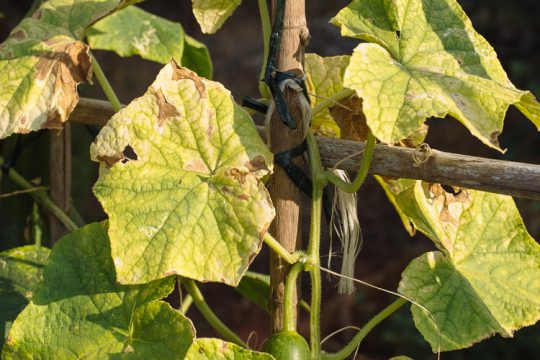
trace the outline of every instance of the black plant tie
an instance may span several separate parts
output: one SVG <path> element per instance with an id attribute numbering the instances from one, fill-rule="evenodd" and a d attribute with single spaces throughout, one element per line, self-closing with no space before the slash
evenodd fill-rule
<path id="1" fill-rule="evenodd" d="M 242 107 L 248 108 L 260 113 L 265 114 L 268 112 L 268 105 L 251 97 L 247 96 L 244 96 L 242 103 Z"/>
<path id="2" fill-rule="evenodd" d="M 306 142 L 304 141 L 299 145 L 289 150 L 277 153 L 274 156 L 276 164 L 283 168 L 292 182 L 297 187 L 309 197 L 312 198 L 312 191 L 313 187 L 310 178 L 303 172 L 301 168 L 294 164 L 292 160 L 303 155 L 306 150 Z"/>
<path id="3" fill-rule="evenodd" d="M 281 72 L 277 70 L 277 64 L 278 56 L 282 35 L 285 10 L 285 0 L 278 0 L 276 8 L 276 13 L 270 37 L 269 51 L 265 73 L 264 80 L 268 86 L 272 94 L 278 113 L 285 125 L 294 130 L 298 128 L 298 124 L 294 120 L 291 115 L 288 106 L 285 101 L 281 86 L 284 81 L 292 79 L 298 83 L 304 90 L 304 95 L 308 98 L 304 79 L 290 72 Z"/>

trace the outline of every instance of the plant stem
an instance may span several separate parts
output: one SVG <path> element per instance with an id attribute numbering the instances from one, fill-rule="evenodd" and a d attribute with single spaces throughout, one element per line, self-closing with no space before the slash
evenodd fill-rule
<path id="1" fill-rule="evenodd" d="M 321 353 L 321 360 L 341 360 L 345 359 L 353 353 L 360 345 L 362 341 L 369 332 L 377 325 L 396 311 L 407 302 L 404 298 L 399 298 L 378 314 L 370 320 L 368 322 L 355 336 L 343 349 L 336 353 Z"/>
<path id="2" fill-rule="evenodd" d="M 308 253 L 309 261 L 308 270 L 310 274 L 312 291 L 311 289 L 310 335 L 310 340 L 312 359 L 317 360 L 320 358 L 320 314 L 322 293 L 321 274 L 318 267 L 320 262 L 320 243 L 323 189 L 326 184 L 326 179 L 319 176 L 323 171 L 317 144 L 313 132 L 309 130 L 307 136 L 307 140 L 313 185 L 312 204 Z"/>
<path id="3" fill-rule="evenodd" d="M 193 297 L 189 294 L 183 298 L 181 306 L 180 311 L 182 314 L 186 314 L 189 309 L 193 303 Z"/>
<path id="4" fill-rule="evenodd" d="M 270 91 L 267 85 L 263 80 L 266 72 L 266 68 L 268 59 L 269 49 L 269 45 L 271 33 L 271 23 L 267 4 L 267 0 L 258 0 L 258 4 L 261 22 L 262 27 L 263 41 L 264 52 L 263 59 L 263 63 L 260 75 L 259 88 L 260 95 L 265 98 L 269 99 L 271 95 Z"/>
<path id="5" fill-rule="evenodd" d="M 283 331 L 296 331 L 296 303 L 295 299 L 296 295 L 296 287 L 298 276 L 302 271 L 305 264 L 298 262 L 293 265 L 290 269 L 287 275 L 285 287 L 284 300 L 283 323 Z"/>
<path id="6" fill-rule="evenodd" d="M 300 253 L 291 253 L 284 248 L 273 236 L 268 233 L 266 233 L 264 237 L 264 241 L 269 247 L 289 264 L 294 264 L 300 259 L 301 255 Z"/>
<path id="7" fill-rule="evenodd" d="M 335 94 L 331 97 L 322 101 L 315 106 L 312 110 L 312 116 L 314 116 L 326 109 L 330 107 L 335 105 L 340 101 L 355 94 L 355 91 L 350 89 L 345 89 Z"/>
<path id="8" fill-rule="evenodd" d="M 44 190 L 31 192 L 30 194 L 38 203 L 46 208 L 71 231 L 78 229 L 78 227 L 69 216 L 52 201 Z M 8 172 L 8 177 L 15 183 L 24 189 L 32 189 L 36 187 L 34 185 L 23 177 L 18 172 L 11 168 Z M 0 156 L 0 166 L 4 164 L 4 159 Z"/>
<path id="9" fill-rule="evenodd" d="M 94 74 L 105 94 L 107 98 L 111 104 L 115 112 L 122 110 L 122 105 L 117 96 L 114 90 L 111 85 L 94 55 L 90 51 L 90 55 L 92 60 Z"/>
<path id="10" fill-rule="evenodd" d="M 200 290 L 194 281 L 186 278 L 182 278 L 182 283 L 189 294 L 193 299 L 193 302 L 206 320 L 217 332 L 227 340 L 243 347 L 247 348 L 248 346 L 243 340 L 222 322 L 212 310 L 206 302 Z"/>
<path id="11" fill-rule="evenodd" d="M 370 131 L 368 136 L 364 153 L 358 174 L 354 181 L 350 183 L 344 181 L 331 171 L 324 171 L 321 175 L 340 189 L 346 192 L 351 193 L 357 192 L 363 183 L 368 173 L 371 163 L 373 155 L 376 139 L 374 135 Z"/>

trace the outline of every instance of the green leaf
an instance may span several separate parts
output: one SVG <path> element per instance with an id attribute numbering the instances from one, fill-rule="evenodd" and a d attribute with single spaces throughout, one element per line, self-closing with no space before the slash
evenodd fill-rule
<path id="1" fill-rule="evenodd" d="M 99 135 L 91 148 L 92 158 L 113 166 L 95 183 L 94 192 L 110 218 L 109 235 L 118 278 L 121 283 L 142 283 L 176 274 L 201 281 L 217 281 L 236 286 L 252 260 L 260 249 L 263 237 L 275 213 L 268 192 L 260 180 L 271 169 L 272 155 L 260 138 L 251 118 L 232 98 L 230 92 L 219 83 L 200 78 L 194 73 L 172 63 L 165 66 L 147 92 L 113 117 Z M 134 153 L 127 159 L 123 153 Z"/>
<path id="2" fill-rule="evenodd" d="M 119 55 L 125 57 L 138 55 L 145 59 L 165 64 L 173 59 L 180 63 L 184 50 L 185 33 L 181 24 L 173 22 L 145 11 L 132 5 L 100 21 L 90 28 L 87 36 L 89 44 L 92 49 L 99 49 L 115 51 Z"/>
<path id="3" fill-rule="evenodd" d="M 411 306 L 416 326 L 435 351 L 446 351 L 464 348 L 496 333 L 511 337 L 514 330 L 536 323 L 540 318 L 540 247 L 527 232 L 512 198 L 506 196 L 467 190 L 463 190 L 455 195 L 446 192 L 438 185 L 430 185 L 410 180 L 398 180 L 401 190 L 396 197 L 397 204 L 414 225 L 433 240 L 439 251 L 427 253 L 412 261 L 403 273 L 399 288 L 399 292 L 423 306 L 430 312 L 435 321 L 419 307 Z"/>
<path id="4" fill-rule="evenodd" d="M 136 1 L 132 0 L 51 0 L 44 3 L 30 17 L 26 18 L 13 30 L 8 38 L 0 46 L 0 138 L 4 138 L 14 133 L 24 133 L 45 128 L 60 128 L 70 115 L 78 101 L 77 88 L 79 83 L 92 80 L 91 62 L 86 45 L 82 41 L 86 28 L 94 22 L 120 8 Z"/>
<path id="5" fill-rule="evenodd" d="M 260 307 L 265 310 L 269 310 L 270 282 L 270 276 L 268 275 L 256 273 L 248 271 L 244 276 L 235 290 L 243 296 Z"/>
<path id="6" fill-rule="evenodd" d="M 157 301 L 173 291 L 174 283 L 173 277 L 137 286 L 123 286 L 116 283 L 114 266 L 111 258 L 106 223 L 88 225 L 66 236 L 55 245 L 44 273 L 44 281 L 37 291 L 32 301 L 17 318 L 12 327 L 3 350 L 2 359 L 27 359 L 41 357 L 60 359 L 94 359 L 117 358 L 147 359 L 151 358 L 168 359 L 182 358 L 193 341 L 194 333 L 191 322 L 165 302 Z"/>
<path id="7" fill-rule="evenodd" d="M 200 76 L 210 79 L 213 77 L 213 65 L 211 59 L 210 53 L 207 47 L 202 43 L 193 38 L 186 34 L 185 40 L 183 56 L 181 60 L 181 64 L 186 67 L 196 72 Z"/>
<path id="8" fill-rule="evenodd" d="M 121 56 L 126 57 L 138 55 L 144 59 L 165 64 L 173 59 L 178 63 L 196 72 L 201 76 L 212 78 L 213 68 L 208 49 L 204 44 L 185 34 L 184 30 L 180 23 L 173 22 L 145 11 L 132 5 L 100 21 L 88 30 L 87 36 L 91 49 L 100 49 L 114 51 Z"/>
<path id="9" fill-rule="evenodd" d="M 209 338 L 199 338 L 194 341 L 187 354 L 185 360 L 205 360 L 209 359 L 216 360 L 274 360 L 274 357 L 266 353 L 251 351 L 234 344 L 225 342 L 219 339 Z"/>
<path id="10" fill-rule="evenodd" d="M 343 90 L 343 78 L 345 70 L 348 65 L 350 60 L 350 56 L 322 57 L 316 54 L 306 54 L 305 59 L 306 85 L 310 94 L 311 105 L 314 107 L 325 99 L 329 98 Z M 329 136 L 340 137 L 340 129 L 331 115 L 329 109 L 326 109 L 313 117 L 311 127 L 318 132 Z"/>
<path id="11" fill-rule="evenodd" d="M 380 140 L 389 143 L 395 143 L 407 137 L 421 126 L 427 118 L 450 115 L 464 124 L 472 134 L 489 146 L 500 150 L 497 138 L 502 130 L 504 117 L 509 105 L 514 104 L 540 128 L 540 106 L 531 93 L 516 89 L 508 79 L 493 49 L 484 38 L 475 31 L 469 19 L 455 0 L 436 0 L 427 2 L 420 0 L 356 0 L 339 12 L 332 22 L 341 27 L 342 35 L 355 37 L 367 42 L 357 46 L 345 74 L 344 85 L 355 90 L 363 100 L 369 127 Z"/>
<path id="12" fill-rule="evenodd" d="M 13 321 L 33 297 L 35 289 L 42 279 L 42 273 L 50 253 L 49 249 L 42 247 L 38 248 L 33 245 L 16 248 L 0 253 L 0 297 L 2 300 L 0 303 L 0 347 L 2 346 Z"/>
<path id="13" fill-rule="evenodd" d="M 192 0 L 193 12 L 200 26 L 203 33 L 212 34 L 221 28 L 224 23 L 232 14 L 240 4 L 242 0 Z"/>

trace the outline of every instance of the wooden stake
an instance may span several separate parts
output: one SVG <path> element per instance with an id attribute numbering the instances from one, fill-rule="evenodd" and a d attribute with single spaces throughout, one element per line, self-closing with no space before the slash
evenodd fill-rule
<path id="1" fill-rule="evenodd" d="M 287 174 L 279 166 L 275 166 L 275 172 L 271 179 L 269 189 L 276 211 L 276 217 L 270 229 L 271 234 L 289 251 L 295 251 L 300 245 L 302 236 L 300 215 L 302 195 L 300 191 L 290 180 Z M 287 0 L 284 18 L 283 29 L 277 64 L 277 71 L 289 71 L 299 74 L 303 74 L 304 49 L 309 37 L 305 15 L 305 0 Z M 298 125 L 298 129 L 292 130 L 285 125 L 276 110 L 269 124 L 270 141 L 269 146 L 272 152 L 276 153 L 289 150 L 301 144 L 304 140 L 305 128 L 302 120 L 303 116 L 297 102 L 298 93 L 286 89 L 284 96 L 292 117 Z M 273 333 L 283 329 L 283 303 L 285 284 L 285 279 L 289 266 L 272 251 L 270 259 L 271 293 L 270 307 Z M 276 13 L 276 0 L 272 0 L 272 15 Z M 303 166 L 302 157 L 294 160 L 299 166 Z"/>
<path id="2" fill-rule="evenodd" d="M 72 169 L 71 150 L 71 131 L 69 121 L 64 126 L 63 130 L 50 130 L 50 161 L 49 165 L 50 179 L 50 192 L 51 198 L 57 206 L 61 208 L 66 214 L 69 214 L 71 191 L 71 173 Z M 50 238 L 53 244 L 61 237 L 70 231 L 53 215 L 49 214 Z"/>

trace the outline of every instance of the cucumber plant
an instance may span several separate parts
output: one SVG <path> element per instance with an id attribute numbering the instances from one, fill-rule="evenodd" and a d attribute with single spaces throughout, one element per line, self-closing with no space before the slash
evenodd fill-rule
<path id="1" fill-rule="evenodd" d="M 116 358 L 159 359 L 348 359 L 374 327 L 404 305 L 409 303 L 416 327 L 435 352 L 460 350 L 495 334 L 510 336 L 518 329 L 536 323 L 540 317 L 540 247 L 528 233 L 511 197 L 466 189 L 450 194 L 442 186 L 415 180 L 376 177 L 410 233 L 419 230 L 431 239 L 437 249 L 413 259 L 403 272 L 395 301 L 365 324 L 344 348 L 333 354 L 320 349 L 321 278 L 320 245 L 324 188 L 333 184 L 342 193 L 356 193 L 367 176 L 376 142 L 402 146 L 420 146 L 427 132 L 425 121 L 430 117 L 454 117 L 487 146 L 502 151 L 497 139 L 507 110 L 512 104 L 540 129 L 540 105 L 531 92 L 519 90 L 510 82 L 491 45 L 477 32 L 456 0 L 354 0 L 330 20 L 344 35 L 360 42 L 352 54 L 325 58 L 312 53 L 300 58 L 302 75 L 272 69 L 279 52 L 286 0 L 273 1 L 274 22 L 272 27 L 266 0 L 259 0 L 266 60 L 257 105 L 294 126 L 309 121 L 305 137 L 311 183 L 311 221 L 308 247 L 290 253 L 268 230 L 277 213 L 264 181 L 274 171 L 274 156 L 258 133 L 249 111 L 237 104 L 225 86 L 212 80 L 212 67 L 207 48 L 184 32 L 181 25 L 151 14 L 135 6 L 136 0 L 37 0 L 35 10 L 18 25 L 0 46 L 0 138 L 51 128 L 61 128 L 78 104 L 77 86 L 95 76 L 116 113 L 100 131 L 90 149 L 92 159 L 100 164 L 100 176 L 92 189 L 109 219 L 80 227 L 40 191 L 33 195 L 72 231 L 49 250 L 38 244 L 10 250 L 1 254 L 2 325 L 5 330 L 2 352 L 3 359 L 93 359 Z M 220 282 L 237 288 L 245 296 L 268 307 L 268 278 L 247 271 L 264 242 L 289 266 L 283 300 L 282 327 L 259 349 L 252 349 L 211 311 L 197 282 Z M 123 108 L 90 49 L 111 50 L 122 56 L 137 56 L 165 64 L 145 93 Z M 360 169 L 352 182 L 322 166 L 315 134 L 366 142 Z M 240 4 L 240 0 L 192 0 L 193 12 L 204 33 L 215 33 Z M 311 289 L 309 342 L 296 332 L 296 281 L 301 272 L 309 272 Z M 192 301 L 223 339 L 197 338 L 194 325 L 184 314 Z M 177 285 L 190 294 L 179 310 L 163 300 Z M 305 104 L 301 119 L 294 115 L 284 91 L 292 89 L 298 103 Z M 5 167 L 7 175 L 24 188 L 32 186 L 14 170 Z"/>

